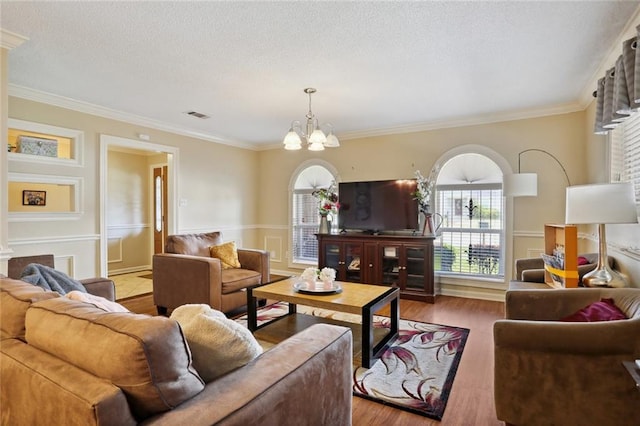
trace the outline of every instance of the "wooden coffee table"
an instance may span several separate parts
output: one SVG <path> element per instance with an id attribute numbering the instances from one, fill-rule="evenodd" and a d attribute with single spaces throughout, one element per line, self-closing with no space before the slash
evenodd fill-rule
<path id="1" fill-rule="evenodd" d="M 370 368 L 380 355 L 398 334 L 399 316 L 399 289 L 382 286 L 343 282 L 339 282 L 343 292 L 335 294 L 304 294 L 296 292 L 292 286 L 301 279 L 297 276 L 280 281 L 255 287 L 248 289 L 248 327 L 257 337 L 273 343 L 277 343 L 317 322 L 329 323 L 350 327 L 354 335 L 354 354 L 361 354 L 363 367 Z M 258 328 L 257 321 L 258 298 L 289 302 L 289 313 Z M 297 313 L 297 304 L 347 313 L 361 315 L 362 323 L 358 324 Z M 388 304 L 390 308 L 390 329 L 373 328 L 373 316 Z"/>

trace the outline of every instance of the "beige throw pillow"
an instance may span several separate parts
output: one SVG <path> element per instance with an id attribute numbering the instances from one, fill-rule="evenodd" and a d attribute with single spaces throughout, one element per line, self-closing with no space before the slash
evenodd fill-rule
<path id="1" fill-rule="evenodd" d="M 188 304 L 175 308 L 170 317 L 179 323 L 191 350 L 194 368 L 205 382 L 209 382 L 222 375 L 244 365 L 262 353 L 263 349 L 248 329 L 228 318 L 221 312 L 213 309 L 205 304 Z"/>
<path id="2" fill-rule="evenodd" d="M 238 257 L 237 249 L 235 243 L 236 242 L 230 242 L 219 245 L 210 246 L 210 255 L 211 257 L 220 259 L 223 269 L 237 268 L 241 267 Z"/>

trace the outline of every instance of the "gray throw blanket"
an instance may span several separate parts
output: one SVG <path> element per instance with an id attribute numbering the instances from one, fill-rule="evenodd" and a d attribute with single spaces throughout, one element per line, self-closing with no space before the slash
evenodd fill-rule
<path id="1" fill-rule="evenodd" d="M 43 288 L 49 290 L 55 291 L 63 295 L 71 291 L 76 290 L 85 293 L 87 293 L 86 289 L 80 282 L 73 279 L 66 274 L 47 266 L 35 263 L 32 263 L 27 265 L 21 274 L 21 280 Z"/>

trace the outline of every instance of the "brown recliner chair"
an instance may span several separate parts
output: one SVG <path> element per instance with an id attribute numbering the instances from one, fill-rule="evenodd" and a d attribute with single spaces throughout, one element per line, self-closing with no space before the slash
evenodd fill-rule
<path id="1" fill-rule="evenodd" d="M 247 304 L 246 288 L 268 282 L 270 272 L 269 255 L 267 251 L 252 249 L 237 249 L 241 268 L 223 269 L 219 259 L 210 257 L 210 247 L 223 243 L 222 235 L 219 231 L 209 233 L 174 235 L 168 237 L 164 253 L 153 255 L 153 298 L 159 314 L 166 315 L 168 309 L 173 309 L 185 304 L 207 304 L 217 310 L 227 313 Z"/>
<path id="2" fill-rule="evenodd" d="M 13 257 L 8 260 L 8 277 L 19 280 L 22 272 L 26 266 L 32 263 L 36 263 L 50 267 L 55 269 L 54 254 L 41 255 Z M 93 278 L 78 280 L 84 286 L 88 293 L 106 298 L 111 301 L 115 301 L 115 285 L 113 281 L 107 278 L 97 277 L 99 278 Z"/>
<path id="3" fill-rule="evenodd" d="M 630 288 L 621 289 L 575 288 L 550 291 L 528 290 L 507 291 L 505 305 L 506 319 L 494 322 L 494 394 L 497 418 L 511 425 L 618 425 L 637 425 L 640 405 L 640 394 L 633 379 L 621 362 L 640 359 L 640 289 Z M 559 320 L 603 298 L 612 298 L 615 304 L 630 319 L 598 322 L 561 322 Z"/>

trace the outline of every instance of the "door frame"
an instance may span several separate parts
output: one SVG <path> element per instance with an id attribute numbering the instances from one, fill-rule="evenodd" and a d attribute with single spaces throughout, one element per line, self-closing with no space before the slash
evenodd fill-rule
<path id="1" fill-rule="evenodd" d="M 168 234 L 177 234 L 178 214 L 178 206 L 176 200 L 176 194 L 178 186 L 178 180 L 179 172 L 178 168 L 179 162 L 179 148 L 150 142 L 145 142 L 133 139 L 129 139 L 110 135 L 100 134 L 100 160 L 99 187 L 100 241 L 99 254 L 100 272 L 103 277 L 108 276 L 108 245 L 107 222 L 107 188 L 108 166 L 108 152 L 110 147 L 119 147 L 167 154 L 167 161 L 168 171 L 167 176 L 168 192 L 167 199 L 168 213 Z"/>

